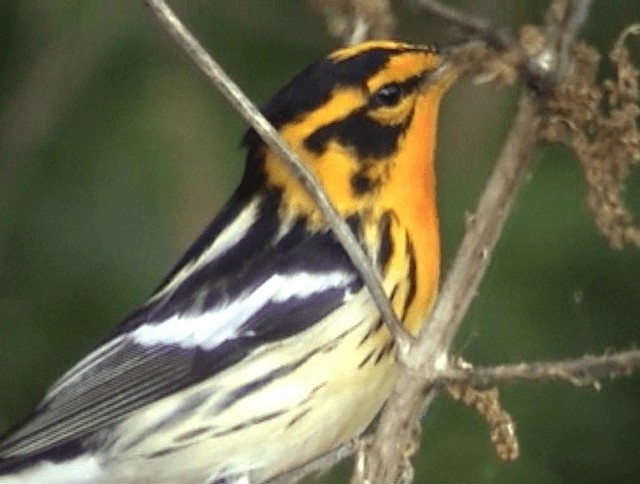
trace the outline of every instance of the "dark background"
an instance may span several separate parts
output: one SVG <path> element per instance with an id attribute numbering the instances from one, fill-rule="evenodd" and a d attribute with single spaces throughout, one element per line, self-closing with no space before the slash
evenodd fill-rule
<path id="1" fill-rule="evenodd" d="M 240 178 L 244 155 L 238 143 L 246 126 L 158 26 L 141 1 L 46 2 L 34 1 L 0 1 L 0 432 L 25 415 L 52 382 L 127 313 L 143 302 L 187 245 L 211 219 Z M 524 186 L 488 272 L 455 345 L 455 351 L 478 365 L 563 358 L 632 347 L 640 340 L 640 253 L 636 248 L 613 252 L 596 230 L 583 202 L 584 186 L 579 166 L 566 149 L 554 146 L 538 148 L 529 180 Z M 548 384 L 519 384 L 502 389 L 505 405 L 517 421 L 522 453 L 517 463 L 498 463 L 483 422 L 473 412 L 446 398 L 438 398 L 424 422 L 423 448 L 417 460 L 417 482 L 540 483 L 640 482 L 640 386 L 637 377 L 606 382 L 601 391 Z M 254 100 L 262 102 L 297 71 L 338 44 L 327 33 L 324 19 L 300 1 L 172 1 L 186 23 Z M 472 210 L 515 110 L 516 88 L 497 88 L 464 81 L 455 87 L 443 106 L 438 167 L 445 270 L 463 233 L 464 212 Z M 640 21 L 638 0 L 595 1 L 584 35 L 605 52 L 625 25 Z M 539 22 L 547 1 L 457 3 L 516 31 L 523 22 Z M 424 16 L 407 1 L 396 4 L 399 38 L 424 43 L 454 39 L 456 32 Z M 628 201 L 640 215 L 640 176 L 635 172 L 628 186 Z M 638 65 L 639 41 L 630 41 Z"/>

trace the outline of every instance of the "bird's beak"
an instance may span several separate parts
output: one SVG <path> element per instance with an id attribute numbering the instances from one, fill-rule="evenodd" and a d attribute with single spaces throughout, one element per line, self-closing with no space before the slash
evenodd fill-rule
<path id="1" fill-rule="evenodd" d="M 446 92 L 458 78 L 460 74 L 459 70 L 448 56 L 444 55 L 441 64 L 425 78 L 425 84 L 429 85 L 428 89 L 431 90 L 435 89 L 442 93 Z"/>

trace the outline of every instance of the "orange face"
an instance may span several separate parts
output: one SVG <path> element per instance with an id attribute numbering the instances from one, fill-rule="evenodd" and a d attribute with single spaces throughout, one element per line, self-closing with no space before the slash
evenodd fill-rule
<path id="1" fill-rule="evenodd" d="M 297 115 L 280 127 L 281 134 L 315 174 L 340 214 L 346 217 L 357 216 L 363 225 L 362 239 L 370 254 L 374 254 L 380 243 L 379 223 L 384 214 L 392 214 L 391 232 L 396 245 L 405 244 L 394 252 L 383 273 L 387 291 L 391 293 L 392 280 L 396 281 L 392 305 L 411 333 L 415 333 L 434 300 L 439 278 L 440 251 L 435 190 L 434 157 L 438 111 L 441 99 L 456 77 L 455 72 L 443 65 L 443 58 L 434 49 L 390 42 L 370 42 L 334 52 L 326 61 L 339 66 L 343 63 L 361 61 L 364 52 L 379 55 L 379 66 L 360 79 L 341 82 L 338 75 L 319 106 Z M 291 175 L 280 159 L 266 150 L 264 168 L 268 180 L 279 188 L 287 191 L 286 199 L 291 213 L 305 213 L 310 224 L 322 224 L 322 217 L 314 203 L 300 184 L 290 182 Z"/>

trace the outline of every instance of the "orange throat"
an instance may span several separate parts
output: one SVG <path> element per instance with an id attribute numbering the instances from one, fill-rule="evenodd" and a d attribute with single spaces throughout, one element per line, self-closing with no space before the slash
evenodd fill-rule
<path id="1" fill-rule="evenodd" d="M 427 93 L 417 102 L 414 118 L 402 141 L 405 145 L 400 152 L 380 199 L 381 205 L 394 211 L 400 220 L 401 230 L 405 230 L 412 247 L 415 263 L 415 297 L 403 316 L 405 327 L 411 334 L 416 334 L 429 313 L 437 293 L 440 273 L 440 249 L 439 226 L 436 197 L 436 183 L 434 166 L 439 93 Z"/>

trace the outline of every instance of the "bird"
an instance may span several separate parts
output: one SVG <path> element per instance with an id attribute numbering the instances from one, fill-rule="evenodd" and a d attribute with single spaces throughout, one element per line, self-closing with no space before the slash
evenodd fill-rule
<path id="1" fill-rule="evenodd" d="M 148 299 L 120 323 L 83 358 L 55 382 L 29 416 L 0 439 L 0 484 L 155 483 L 261 483 L 292 470 L 363 434 L 389 397 L 397 370 L 397 345 L 360 275 L 306 189 L 281 158 L 250 128 L 242 140 L 246 153 L 245 171 L 235 192 Z M 440 271 L 440 249 L 435 167 L 436 131 L 440 102 L 458 75 L 446 54 L 438 47 L 377 39 L 338 49 L 302 70 L 261 108 L 263 114 L 311 171 L 378 271 L 385 294 L 407 334 L 416 335 L 429 313 L 437 294 Z"/>

